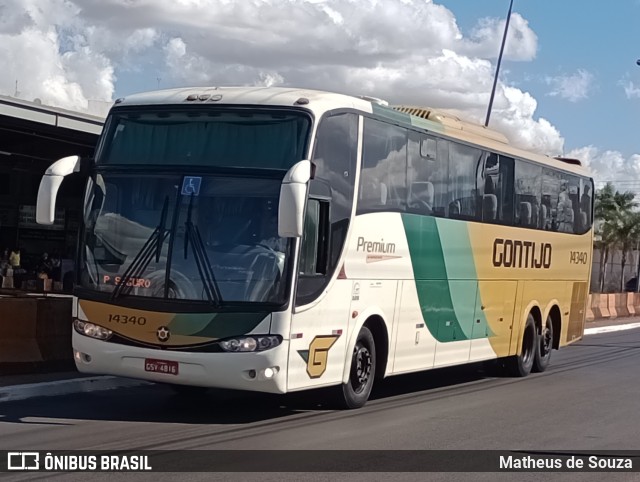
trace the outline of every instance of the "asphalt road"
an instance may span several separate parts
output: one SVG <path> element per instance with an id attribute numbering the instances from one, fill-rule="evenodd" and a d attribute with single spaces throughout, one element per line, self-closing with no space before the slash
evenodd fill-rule
<path id="1" fill-rule="evenodd" d="M 440 450 L 475 449 L 539 451 L 626 451 L 640 449 L 639 403 L 640 329 L 588 336 L 580 343 L 554 353 L 548 372 L 518 379 L 495 376 L 481 364 L 390 378 L 376 387 L 371 401 L 362 409 L 355 411 L 333 411 L 316 402 L 317 394 L 287 397 L 233 392 L 212 391 L 202 398 L 186 398 L 176 395 L 167 387 L 157 385 L 0 403 L 0 450 L 35 450 L 214 449 L 300 449 Z M 381 474 L 288 474 L 294 480 L 384 480 L 388 476 L 396 480 L 535 480 L 544 479 L 581 480 L 639 480 L 637 472 L 612 475 L 593 473 L 535 474 Z M 139 480 L 212 480 L 211 474 L 173 474 L 141 474 Z M 215 480 L 283 480 L 282 474 L 218 474 Z M 59 480 L 87 480 L 87 474 L 59 475 Z M 91 474 L 90 478 L 114 480 L 114 474 Z M 53 474 L 39 474 L 41 478 L 51 479 Z M 38 476 L 31 473 L 18 479 Z"/>

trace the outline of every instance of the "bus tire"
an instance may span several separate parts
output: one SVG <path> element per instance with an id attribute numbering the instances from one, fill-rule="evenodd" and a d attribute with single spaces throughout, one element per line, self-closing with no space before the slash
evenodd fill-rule
<path id="1" fill-rule="evenodd" d="M 536 349 L 535 354 L 533 368 L 533 372 L 544 372 L 549 365 L 551 358 L 551 354 L 553 346 L 553 321 L 550 315 L 546 319 L 545 326 L 542 327 L 541 333 L 537 335 Z"/>
<path id="2" fill-rule="evenodd" d="M 371 331 L 364 325 L 360 331 L 356 340 L 351 360 L 350 372 L 348 381 L 341 386 L 343 408 L 352 409 L 360 408 L 365 405 L 369 397 L 374 383 L 376 364 L 376 357 L 375 342 Z"/>
<path id="3" fill-rule="evenodd" d="M 529 313 L 523 330 L 522 341 L 522 348 L 520 354 L 512 357 L 507 360 L 507 366 L 512 376 L 519 377 L 526 377 L 531 371 L 534 365 L 537 342 L 537 332 L 533 315 Z"/>

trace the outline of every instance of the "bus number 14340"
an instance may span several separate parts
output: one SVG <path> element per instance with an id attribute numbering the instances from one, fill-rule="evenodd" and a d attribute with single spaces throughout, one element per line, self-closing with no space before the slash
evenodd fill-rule
<path id="1" fill-rule="evenodd" d="M 108 314 L 108 321 L 117 323 L 126 324 L 130 324 L 145 325 L 147 321 L 145 317 L 141 316 L 135 316 L 115 314 Z"/>

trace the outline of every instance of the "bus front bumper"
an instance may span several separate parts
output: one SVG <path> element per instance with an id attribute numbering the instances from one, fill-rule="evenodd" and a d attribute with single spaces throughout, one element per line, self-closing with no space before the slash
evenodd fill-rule
<path id="1" fill-rule="evenodd" d="M 286 393 L 286 366 L 288 355 L 288 341 L 284 340 L 278 347 L 262 352 L 230 353 L 204 353 L 182 352 L 134 347 L 102 341 L 78 334 L 74 329 L 72 341 L 76 366 L 79 371 L 85 373 L 112 375 L 163 383 L 266 392 L 271 393 Z"/>

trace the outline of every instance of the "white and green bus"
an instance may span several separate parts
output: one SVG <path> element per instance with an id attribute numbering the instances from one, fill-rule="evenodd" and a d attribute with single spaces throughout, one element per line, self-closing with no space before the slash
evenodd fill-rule
<path id="1" fill-rule="evenodd" d="M 279 393 L 334 386 L 338 401 L 351 409 L 367 403 L 375 378 L 491 359 L 502 359 L 518 377 L 547 368 L 552 351 L 582 338 L 591 265 L 593 183 L 578 161 L 541 156 L 514 148 L 500 134 L 429 109 L 387 106 L 383 101 L 308 90 L 257 87 L 176 89 L 135 95 L 116 101 L 109 114 L 93 159 L 65 158 L 52 165 L 43 178 L 38 195 L 37 222 L 53 223 L 57 191 L 64 177 L 77 172 L 88 177 L 79 239 L 73 341 L 75 361 L 80 372 L 118 375 L 171 384 L 177 388 L 213 387 Z"/>

